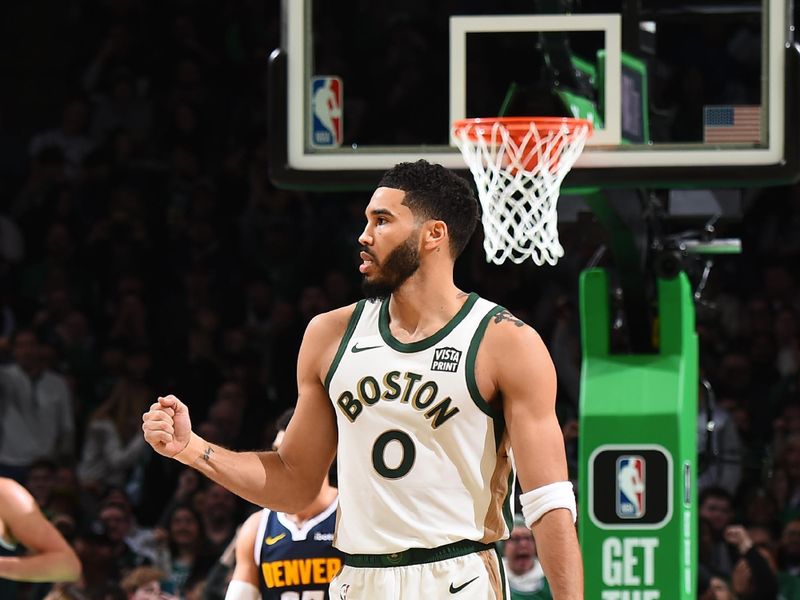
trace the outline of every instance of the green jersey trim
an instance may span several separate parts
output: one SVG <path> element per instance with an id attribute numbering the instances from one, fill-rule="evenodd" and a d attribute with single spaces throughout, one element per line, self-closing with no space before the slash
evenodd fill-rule
<path id="1" fill-rule="evenodd" d="M 330 366 L 324 382 L 325 389 L 330 393 L 330 384 L 337 368 L 346 350 L 350 340 L 354 332 L 367 301 L 368 300 L 362 299 L 357 304 L 351 316 L 334 358 Z"/>
<path id="2" fill-rule="evenodd" d="M 360 568 L 391 568 L 436 562 L 487 550 L 496 550 L 496 546 L 492 544 L 486 544 L 470 540 L 463 540 L 435 548 L 413 548 L 400 552 L 388 554 L 344 554 L 344 565 Z"/>
<path id="3" fill-rule="evenodd" d="M 508 491 L 504 500 L 503 507 L 503 514 L 507 529 L 508 529 L 509 535 L 513 529 L 513 524 L 514 516 L 512 510 L 512 493 L 513 493 L 516 476 L 515 469 L 512 468 L 508 478 L 507 487 Z"/>
<path id="4" fill-rule="evenodd" d="M 495 545 L 495 552 L 497 557 L 502 587 L 503 600 L 509 600 L 506 591 L 508 586 L 506 578 L 505 570 L 503 560 L 499 548 Z"/>
<path id="5" fill-rule="evenodd" d="M 381 304 L 378 326 L 380 334 L 387 345 L 398 352 L 408 353 L 419 352 L 430 348 L 441 341 L 445 337 L 467 316 L 479 297 L 476 293 L 470 293 L 466 301 L 453 318 L 443 327 L 433 335 L 425 339 L 410 343 L 404 343 L 399 341 L 392 335 L 389 325 L 390 321 L 389 316 L 389 298 L 385 299 Z"/>
<path id="6" fill-rule="evenodd" d="M 477 327 L 469 346 L 466 358 L 465 367 L 465 373 L 467 386 L 471 397 L 476 406 L 489 417 L 496 419 L 502 417 L 502 412 L 492 407 L 481 394 L 478 387 L 475 375 L 475 367 L 476 359 L 479 347 L 489 323 L 490 319 L 504 310 L 504 307 L 498 305 L 494 307 L 486 314 Z"/>

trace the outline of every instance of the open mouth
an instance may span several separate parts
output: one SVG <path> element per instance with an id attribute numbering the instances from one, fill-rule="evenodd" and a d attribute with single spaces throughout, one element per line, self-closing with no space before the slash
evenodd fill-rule
<path id="1" fill-rule="evenodd" d="M 360 254 L 360 258 L 362 259 L 362 263 L 359 267 L 360 273 L 365 273 L 369 268 L 373 266 L 374 260 L 371 255 L 367 253 L 362 251 Z"/>

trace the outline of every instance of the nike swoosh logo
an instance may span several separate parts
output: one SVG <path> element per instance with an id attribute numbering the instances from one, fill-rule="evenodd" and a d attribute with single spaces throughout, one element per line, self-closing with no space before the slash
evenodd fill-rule
<path id="1" fill-rule="evenodd" d="M 281 533 L 280 535 L 274 537 L 268 536 L 266 537 L 265 542 L 266 545 L 270 546 L 276 543 L 285 537 L 286 535 L 285 533 Z"/>
<path id="2" fill-rule="evenodd" d="M 381 347 L 380 345 L 372 346 L 358 347 L 358 345 L 356 342 L 351 349 L 351 352 L 355 353 L 362 352 L 368 350 L 379 348 Z"/>
<path id="3" fill-rule="evenodd" d="M 449 591 L 451 594 L 455 594 L 459 592 L 472 583 L 478 579 L 478 577 L 476 577 L 472 579 L 461 585 L 457 587 L 455 587 L 453 583 L 450 584 Z"/>

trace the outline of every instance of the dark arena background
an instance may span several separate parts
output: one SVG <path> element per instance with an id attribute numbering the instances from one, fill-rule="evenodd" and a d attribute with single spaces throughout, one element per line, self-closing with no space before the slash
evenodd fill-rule
<path id="1" fill-rule="evenodd" d="M 557 115 L 590 118 L 600 133 L 565 181 L 557 221 L 564 256 L 553 265 L 487 263 L 481 226 L 455 267 L 457 286 L 490 298 L 536 329 L 552 355 L 558 378 L 557 411 L 578 500 L 588 598 L 607 600 L 683 599 L 800 600 L 800 224 L 799 81 L 793 10 L 780 0 L 628 1 L 387 2 L 294 0 L 5 0 L 0 8 L 0 476 L 20 482 L 81 560 L 82 574 L 73 582 L 4 581 L 0 550 L 0 600 L 133 599 L 130 574 L 152 565 L 163 593 L 186 599 L 223 599 L 232 570 L 231 544 L 239 526 L 257 508 L 178 463 L 156 455 L 142 438 L 141 416 L 160 395 L 175 394 L 190 407 L 194 429 L 207 440 L 235 450 L 271 448 L 280 415 L 296 403 L 296 356 L 305 327 L 315 315 L 360 300 L 359 243 L 366 205 L 383 169 L 423 155 L 472 179 L 449 136 L 453 117 Z M 648 505 L 620 498 L 620 472 L 646 464 Z M 328 85 L 339 106 L 325 122 L 311 101 L 318 87 Z M 496 17 L 519 14 L 523 25 L 508 31 Z M 510 599 L 551 598 L 544 587 L 536 597 L 513 592 Z M 536 15 L 559 16 L 539 27 Z M 286 596 L 284 600 L 319 600 L 317 596 Z"/>

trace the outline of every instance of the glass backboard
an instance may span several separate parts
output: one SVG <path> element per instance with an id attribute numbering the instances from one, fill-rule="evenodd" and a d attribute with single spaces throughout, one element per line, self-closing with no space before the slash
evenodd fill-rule
<path id="1" fill-rule="evenodd" d="M 413 0 L 373 3 L 362 1 L 335 3 L 318 0 L 284 0 L 282 45 L 270 58 L 270 175 L 278 186 L 305 188 L 352 188 L 373 186 L 380 173 L 401 161 L 423 158 L 456 169 L 466 168 L 451 139 L 450 122 L 463 117 L 522 116 L 577 116 L 593 120 L 596 131 L 566 181 L 565 186 L 686 187 L 761 184 L 792 180 L 798 176 L 798 56 L 789 9 L 783 0 L 688 0 L 496 0 L 490 3 L 471 0 Z"/>

